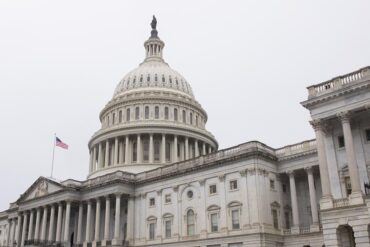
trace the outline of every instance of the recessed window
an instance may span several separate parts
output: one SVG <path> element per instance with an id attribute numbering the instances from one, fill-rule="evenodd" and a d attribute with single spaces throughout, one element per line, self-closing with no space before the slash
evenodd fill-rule
<path id="1" fill-rule="evenodd" d="M 122 121 L 122 111 L 119 111 L 119 123 L 123 122 Z"/>
<path id="2" fill-rule="evenodd" d="M 165 203 L 171 203 L 171 194 L 166 194 L 165 197 Z"/>
<path id="3" fill-rule="evenodd" d="M 287 188 L 286 184 L 282 184 L 282 189 L 285 194 L 287 192 Z"/>
<path id="4" fill-rule="evenodd" d="M 115 122 L 115 113 L 113 113 L 112 116 L 112 123 L 114 126 Z"/>
<path id="5" fill-rule="evenodd" d="M 195 218 L 194 211 L 190 209 L 190 211 L 189 209 L 186 216 L 187 220 L 187 235 L 190 236 L 194 235 L 195 233 Z"/>
<path id="6" fill-rule="evenodd" d="M 212 194 L 210 195 L 215 194 L 217 193 L 217 189 L 216 185 L 210 185 L 209 188 L 209 194 Z"/>
<path id="7" fill-rule="evenodd" d="M 160 142 L 157 140 L 155 140 L 154 143 L 154 161 L 160 161 Z"/>
<path id="8" fill-rule="evenodd" d="M 143 144 L 143 161 L 147 161 L 145 162 L 149 161 L 149 143 L 148 141 L 144 141 Z"/>
<path id="9" fill-rule="evenodd" d="M 149 206 L 155 206 L 155 198 L 150 198 L 149 201 Z"/>
<path id="10" fill-rule="evenodd" d="M 178 111 L 176 107 L 174 110 L 174 121 L 178 121 Z"/>
<path id="11" fill-rule="evenodd" d="M 165 78 L 163 74 L 162 77 L 162 82 L 165 82 Z"/>
<path id="12" fill-rule="evenodd" d="M 235 209 L 231 211 L 232 221 L 232 228 L 233 230 L 238 229 L 240 229 L 239 211 L 238 209 Z"/>
<path id="13" fill-rule="evenodd" d="M 155 108 L 155 119 L 159 119 L 159 108 L 157 105 Z"/>
<path id="14" fill-rule="evenodd" d="M 154 240 L 155 236 L 155 223 L 150 223 L 149 226 L 149 238 L 150 240 Z"/>
<path id="15" fill-rule="evenodd" d="M 278 218 L 278 213 L 276 209 L 273 209 L 272 212 L 273 221 L 273 225 L 275 229 L 279 229 Z"/>
<path id="16" fill-rule="evenodd" d="M 130 110 L 129 107 L 126 111 L 126 121 L 130 121 Z"/>
<path id="17" fill-rule="evenodd" d="M 344 148 L 345 147 L 345 143 L 344 136 L 338 136 L 338 147 L 340 148 Z"/>
<path id="18" fill-rule="evenodd" d="M 133 145 L 132 149 L 133 148 L 132 153 L 133 157 L 132 155 L 132 160 L 133 162 L 137 162 L 137 143 L 135 142 L 134 141 Z"/>
<path id="19" fill-rule="evenodd" d="M 158 80 L 157 74 L 155 74 L 155 82 L 159 81 Z"/>
<path id="20" fill-rule="evenodd" d="M 189 190 L 187 193 L 187 197 L 190 199 L 194 198 L 193 197 L 193 191 Z"/>
<path id="21" fill-rule="evenodd" d="M 171 238 L 171 220 L 166 220 L 165 223 L 165 237 L 167 238 Z"/>
<path id="22" fill-rule="evenodd" d="M 186 113 L 184 109 L 182 112 L 182 119 L 183 123 L 186 123 Z"/>
<path id="23" fill-rule="evenodd" d="M 171 144 L 170 142 L 166 142 L 165 156 L 166 162 L 169 162 L 171 158 Z"/>
<path id="24" fill-rule="evenodd" d="M 286 229 L 290 229 L 290 213 L 289 212 L 285 212 L 284 214 L 285 220 L 285 227 Z"/>
<path id="25" fill-rule="evenodd" d="M 148 74 L 147 78 L 147 82 L 151 81 L 150 80 L 150 75 Z"/>
<path id="26" fill-rule="evenodd" d="M 271 179 L 270 180 L 270 188 L 271 190 L 275 190 L 275 180 Z"/>
<path id="27" fill-rule="evenodd" d="M 365 132 L 367 142 L 368 141 L 370 141 L 370 129 L 366 129 Z"/>
<path id="28" fill-rule="evenodd" d="M 164 110 L 165 119 L 168 120 L 169 118 L 169 108 L 167 107 L 165 107 Z"/>
<path id="29" fill-rule="evenodd" d="M 218 230 L 218 215 L 217 213 L 213 213 L 210 215 L 211 221 L 211 232 L 217 232 Z"/>
<path id="30" fill-rule="evenodd" d="M 198 126 L 198 116 L 196 116 L 195 119 L 195 125 Z"/>
<path id="31" fill-rule="evenodd" d="M 190 123 L 192 126 L 193 122 L 193 115 L 194 114 L 190 113 Z"/>
<path id="32" fill-rule="evenodd" d="M 146 106 L 145 109 L 145 119 L 149 119 L 149 106 Z"/>
<path id="33" fill-rule="evenodd" d="M 135 109 L 135 119 L 138 120 L 140 115 L 140 109 L 141 108 L 137 107 Z"/>
<path id="34" fill-rule="evenodd" d="M 238 185 L 237 180 L 231 180 L 230 183 L 230 190 L 234 190 L 238 189 Z"/>

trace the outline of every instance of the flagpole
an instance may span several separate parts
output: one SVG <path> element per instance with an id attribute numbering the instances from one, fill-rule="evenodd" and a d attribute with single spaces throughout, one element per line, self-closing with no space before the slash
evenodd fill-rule
<path id="1" fill-rule="evenodd" d="M 54 132 L 53 150 L 52 157 L 51 175 L 51 178 L 53 178 L 53 174 L 54 160 L 55 149 L 56 143 L 56 135 Z"/>

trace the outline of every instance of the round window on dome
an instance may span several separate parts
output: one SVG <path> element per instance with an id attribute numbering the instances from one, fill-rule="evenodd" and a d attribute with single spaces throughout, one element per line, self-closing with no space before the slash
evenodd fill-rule
<path id="1" fill-rule="evenodd" d="M 193 191 L 189 190 L 187 193 L 187 197 L 190 199 L 194 198 L 193 197 Z"/>

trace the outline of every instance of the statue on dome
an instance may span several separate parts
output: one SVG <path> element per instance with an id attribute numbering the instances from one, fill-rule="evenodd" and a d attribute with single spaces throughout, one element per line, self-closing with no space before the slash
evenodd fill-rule
<path id="1" fill-rule="evenodd" d="M 154 31 L 156 29 L 157 21 L 155 15 L 153 15 L 153 18 L 151 23 L 151 27 Z"/>

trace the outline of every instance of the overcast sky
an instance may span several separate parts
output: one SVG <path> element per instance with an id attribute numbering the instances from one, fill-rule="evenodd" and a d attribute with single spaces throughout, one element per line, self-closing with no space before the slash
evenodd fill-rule
<path id="1" fill-rule="evenodd" d="M 143 42 L 149 37 L 151 16 L 155 14 L 158 21 L 159 36 L 165 43 L 164 57 L 171 67 L 180 72 L 190 83 L 197 99 L 208 113 L 207 127 L 216 137 L 222 149 L 252 140 L 258 140 L 275 148 L 313 138 L 314 133 L 309 124 L 309 112 L 299 104 L 307 98 L 306 87 L 355 70 L 370 64 L 370 1 L 154 1 L 30 1 L 0 0 L 0 111 L 1 115 L 0 142 L 0 210 L 4 210 L 40 176 L 50 176 L 54 132 L 71 147 L 68 151 L 56 149 L 54 176 L 59 179 L 85 179 L 88 171 L 88 140 L 100 126 L 98 114 L 111 98 L 116 85 L 127 72 L 136 67 L 144 58 Z"/>

